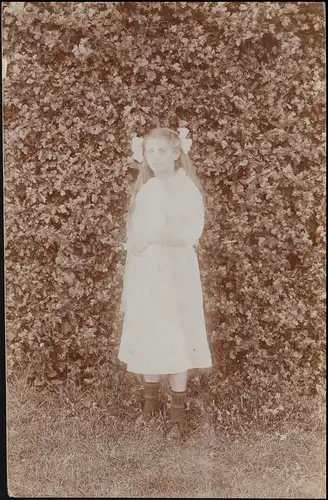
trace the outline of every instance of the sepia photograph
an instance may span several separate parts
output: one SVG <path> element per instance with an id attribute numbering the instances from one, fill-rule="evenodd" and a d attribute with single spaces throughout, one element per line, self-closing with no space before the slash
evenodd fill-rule
<path id="1" fill-rule="evenodd" d="M 4 214 L 5 365 L 7 494 L 12 498 L 326 498 L 326 5 L 322 2 L 37 2 L 1 3 Z"/>

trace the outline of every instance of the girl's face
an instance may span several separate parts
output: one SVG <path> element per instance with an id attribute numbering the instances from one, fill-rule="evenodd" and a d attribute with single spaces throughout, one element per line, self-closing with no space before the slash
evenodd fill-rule
<path id="1" fill-rule="evenodd" d="M 149 166 L 156 176 L 165 176 L 169 175 L 174 172 L 175 161 L 177 160 L 180 154 L 179 152 L 173 149 L 169 140 L 164 137 L 151 137 L 147 139 L 145 146 L 145 154 L 146 160 Z"/>

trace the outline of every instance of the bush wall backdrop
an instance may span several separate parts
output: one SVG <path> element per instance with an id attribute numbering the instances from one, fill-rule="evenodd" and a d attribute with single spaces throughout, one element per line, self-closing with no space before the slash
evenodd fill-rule
<path id="1" fill-rule="evenodd" d="M 188 390 L 194 394 L 203 386 L 213 400 L 238 393 L 246 402 L 258 395 L 268 411 L 277 407 L 281 394 L 289 390 L 309 397 L 322 392 L 325 381 L 325 76 L 324 4 L 311 2 L 252 3 L 207 2 L 110 2 L 6 2 L 3 6 L 3 61 L 7 66 L 4 83 L 6 335 L 8 375 L 28 369 L 31 381 L 41 388 L 70 383 L 106 387 L 115 394 L 125 381 L 134 395 L 141 381 L 127 374 L 116 358 L 123 319 L 120 307 L 125 256 L 125 219 L 128 201 L 137 172 L 130 147 L 132 135 L 141 136 L 157 125 L 189 128 L 193 142 L 191 155 L 207 193 L 206 224 L 199 250 L 207 326 L 214 367 L 210 374 L 192 374 Z"/>

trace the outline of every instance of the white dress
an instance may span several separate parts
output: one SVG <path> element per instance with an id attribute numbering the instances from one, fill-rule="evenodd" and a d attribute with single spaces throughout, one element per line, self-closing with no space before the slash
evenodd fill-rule
<path id="1" fill-rule="evenodd" d="M 118 358 L 126 364 L 129 372 L 141 374 L 165 374 L 178 373 L 194 368 L 208 368 L 212 366 L 211 356 L 208 343 L 204 316 L 203 299 L 198 260 L 194 247 L 203 232 L 204 224 L 204 207 L 201 195 L 195 183 L 188 177 L 183 169 L 179 169 L 166 182 L 155 177 L 148 180 L 138 192 L 132 219 L 132 229 L 128 243 L 128 247 L 134 241 L 150 243 L 140 256 L 129 252 L 127 257 L 122 301 L 124 313 L 123 328 Z M 163 244 L 163 237 L 169 233 L 183 239 L 184 246 L 170 246 Z"/>

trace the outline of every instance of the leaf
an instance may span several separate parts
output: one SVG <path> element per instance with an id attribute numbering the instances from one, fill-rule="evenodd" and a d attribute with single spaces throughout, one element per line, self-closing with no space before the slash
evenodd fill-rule
<path id="1" fill-rule="evenodd" d="M 83 379 L 85 383 L 90 384 L 97 381 L 97 377 L 92 377 L 94 378 L 85 378 Z"/>
<path id="2" fill-rule="evenodd" d="M 34 385 L 38 387 L 39 386 L 43 385 L 44 383 L 44 382 L 38 375 L 34 382 Z"/>
<path id="3" fill-rule="evenodd" d="M 64 334 L 69 333 L 70 329 L 71 331 L 71 326 L 69 320 L 65 318 L 63 322 L 62 321 L 61 330 Z"/>
<path id="4" fill-rule="evenodd" d="M 7 12 L 11 12 L 20 11 L 24 9 L 25 3 L 26 2 L 9 2 L 9 6 L 7 8 Z"/>

